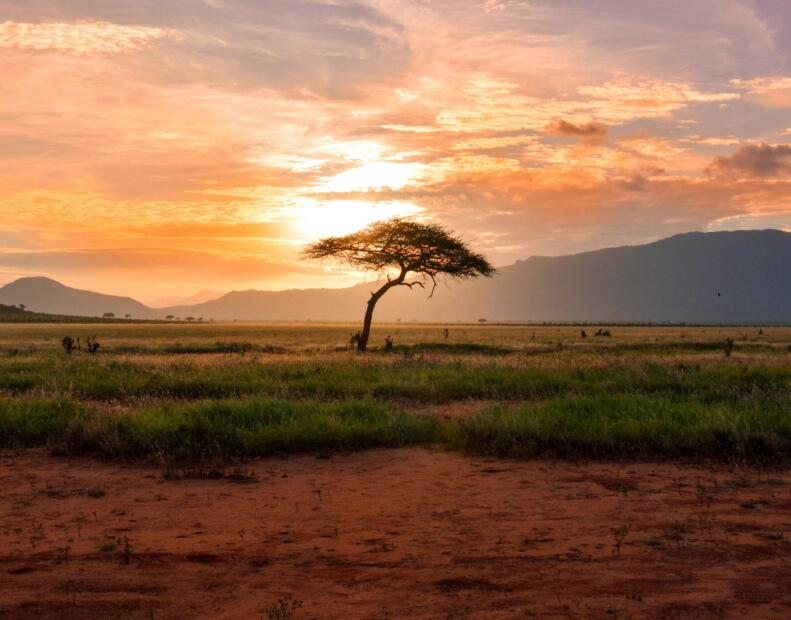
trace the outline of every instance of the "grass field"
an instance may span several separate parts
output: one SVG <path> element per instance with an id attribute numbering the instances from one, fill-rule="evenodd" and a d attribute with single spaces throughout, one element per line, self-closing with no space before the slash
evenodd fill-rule
<path id="1" fill-rule="evenodd" d="M 568 326 L 378 325 L 368 355 L 349 351 L 346 345 L 357 325 L 171 324 L 19 324 L 0 325 L 0 548 L 0 618 L 291 618 L 295 620 L 350 618 L 668 618 L 789 617 L 788 569 L 791 523 L 791 327 L 608 327 L 612 336 L 594 336 L 598 329 Z M 67 354 L 60 343 L 66 335 L 100 342 L 99 352 Z M 395 339 L 392 352 L 382 350 L 387 335 Z"/>
<path id="2" fill-rule="evenodd" d="M 398 324 L 377 326 L 370 341 L 377 348 L 364 356 L 348 351 L 346 342 L 356 325 L 320 324 L 279 325 L 234 323 L 193 325 L 123 324 L 0 324 L 0 447 L 49 446 L 54 450 L 114 458 L 229 459 L 299 452 L 327 453 L 377 447 L 432 445 L 484 455 L 581 459 L 649 459 L 720 460 L 782 467 L 791 463 L 791 327 L 608 327 L 612 336 L 595 336 L 598 327 Z M 65 337 L 98 337 L 100 352 L 66 355 L 59 342 Z M 381 350 L 387 334 L 396 341 L 392 353 Z M 733 339 L 732 353 L 726 355 L 726 339 Z"/>

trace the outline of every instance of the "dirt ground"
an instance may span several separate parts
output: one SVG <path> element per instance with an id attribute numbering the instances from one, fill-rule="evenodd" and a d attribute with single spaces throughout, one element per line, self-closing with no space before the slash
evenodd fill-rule
<path id="1" fill-rule="evenodd" d="M 326 459 L 306 457 L 260 460 L 233 471 L 171 472 L 167 478 L 160 469 L 54 457 L 40 450 L 0 456 L 0 618 L 295 618 L 437 619 L 452 618 L 791 618 L 791 475 L 661 464 L 580 464 L 491 460 L 422 449 L 376 451 Z M 276 615 L 270 608 L 280 600 L 303 603 L 292 615 Z"/>

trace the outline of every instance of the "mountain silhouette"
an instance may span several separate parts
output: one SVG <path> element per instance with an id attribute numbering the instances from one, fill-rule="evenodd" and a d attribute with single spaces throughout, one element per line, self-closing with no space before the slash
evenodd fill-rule
<path id="1" fill-rule="evenodd" d="M 736 323 L 791 323 L 791 234 L 774 230 L 682 234 L 645 245 L 619 247 L 560 257 L 533 257 L 500 269 L 494 278 L 441 284 L 431 300 L 424 291 L 401 288 L 389 292 L 377 306 L 376 321 L 475 321 L 481 317 L 491 321 Z M 324 320 L 331 321 L 360 320 L 374 282 L 343 289 L 315 289 L 280 291 L 236 291 L 204 303 L 153 310 L 133 300 L 70 289 L 46 278 L 25 278 L 0 289 L 0 304 L 26 304 L 32 311 L 99 316 L 107 311 L 142 318 L 160 318 L 168 314 L 228 320 Z"/>
<path id="2" fill-rule="evenodd" d="M 67 287 L 52 279 L 44 277 L 25 277 L 17 280 L 0 288 L 0 304 L 11 305 L 23 304 L 31 311 L 50 314 L 100 317 L 106 313 L 113 313 L 118 317 L 123 317 L 128 314 L 134 318 L 156 318 L 162 314 L 131 298 L 109 295 Z"/>

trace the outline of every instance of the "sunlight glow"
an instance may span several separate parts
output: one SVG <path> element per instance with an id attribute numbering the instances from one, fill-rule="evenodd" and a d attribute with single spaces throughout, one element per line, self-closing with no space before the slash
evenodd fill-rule
<path id="1" fill-rule="evenodd" d="M 310 241 L 329 236 L 335 236 L 347 234 L 357 231 L 374 222 L 394 217 L 408 217 L 420 214 L 423 210 L 414 204 L 403 201 L 382 202 L 378 203 L 362 201 L 329 201 L 321 203 L 311 199 L 305 199 L 293 212 L 294 226 L 299 235 Z"/>
<path id="2" fill-rule="evenodd" d="M 399 190 L 417 181 L 424 169 L 424 165 L 417 162 L 403 162 L 404 158 L 415 153 L 398 153 L 386 155 L 386 148 L 376 142 L 363 140 L 359 141 L 337 142 L 324 146 L 321 151 L 326 154 L 341 158 L 346 162 L 354 166 L 320 181 L 313 187 L 320 192 L 337 192 L 376 191 L 384 189 Z"/>
<path id="3" fill-rule="evenodd" d="M 500 265 L 535 255 L 560 255 L 647 241 L 707 227 L 791 226 L 791 49 L 785 26 L 791 24 L 791 1 L 750 0 L 692 2 L 668 12 L 668 0 L 575 0 L 359 0 L 351 1 L 175 0 L 0 0 L 0 285 L 19 276 L 45 275 L 92 291 L 108 281 L 115 293 L 153 299 L 211 291 L 346 285 L 354 279 L 348 272 L 300 259 L 302 245 L 326 236 L 348 233 L 393 215 L 446 224 Z M 164 277 L 150 278 L 153 264 Z"/>
<path id="4" fill-rule="evenodd" d="M 397 190 L 401 189 L 417 178 L 423 167 L 420 163 L 414 163 L 372 162 L 340 173 L 319 186 L 319 191 L 338 192 L 344 192 L 388 189 Z"/>

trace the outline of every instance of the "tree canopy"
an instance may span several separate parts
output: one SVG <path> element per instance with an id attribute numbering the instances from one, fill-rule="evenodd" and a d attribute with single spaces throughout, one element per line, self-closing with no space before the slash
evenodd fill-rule
<path id="1" fill-rule="evenodd" d="M 443 275 L 463 279 L 481 276 L 491 277 L 496 271 L 484 256 L 471 250 L 468 244 L 436 224 L 424 224 L 396 218 L 375 223 L 361 231 L 344 236 L 327 238 L 310 245 L 303 252 L 306 257 L 313 259 L 336 258 L 360 270 L 382 272 L 397 270 L 405 276 L 410 272 L 429 279 L 436 288 L 437 276 Z M 399 284 L 407 286 L 423 285 L 422 281 L 407 282 L 404 278 Z"/>
<path id="2" fill-rule="evenodd" d="M 303 251 L 304 257 L 312 259 L 332 258 L 342 261 L 359 270 L 387 273 L 387 283 L 371 294 L 358 344 L 359 351 L 366 350 L 373 310 L 378 300 L 391 288 L 396 286 L 419 287 L 424 288 L 429 280 L 432 284 L 430 298 L 434 293 L 440 276 L 462 279 L 494 275 L 495 269 L 484 256 L 473 251 L 469 245 L 437 224 L 424 224 L 398 218 L 377 222 L 358 232 L 343 236 L 327 238 L 307 246 Z M 406 278 L 412 273 L 418 277 L 410 281 Z M 398 275 L 393 279 L 391 271 L 398 271 Z"/>

